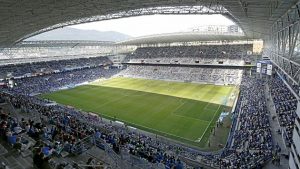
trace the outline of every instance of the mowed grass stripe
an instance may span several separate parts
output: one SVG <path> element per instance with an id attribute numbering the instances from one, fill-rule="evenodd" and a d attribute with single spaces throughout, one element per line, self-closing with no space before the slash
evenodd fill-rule
<path id="1" fill-rule="evenodd" d="M 115 118 L 135 127 L 139 128 L 175 139 L 183 142 L 201 147 L 204 147 L 209 135 L 209 130 L 205 132 L 207 128 L 213 126 L 215 122 L 214 115 L 218 117 L 222 110 L 221 109 L 204 109 L 209 104 L 216 105 L 213 107 L 220 107 L 219 104 L 210 103 L 189 99 L 165 95 L 157 93 L 166 93 L 166 86 L 173 86 L 176 90 L 180 90 L 179 87 L 181 85 L 182 90 L 195 89 L 192 93 L 200 97 L 201 97 L 201 93 L 207 96 L 208 92 L 202 93 L 203 90 L 198 90 L 200 87 L 193 85 L 189 88 L 187 83 L 176 83 L 173 85 L 173 82 L 158 81 L 150 82 L 150 86 L 148 80 L 134 79 L 114 79 L 91 85 L 87 85 L 43 95 L 42 97 L 54 100 L 59 103 L 72 106 L 85 111 L 97 113 L 109 118 L 113 119 Z M 129 89 L 132 84 L 135 88 L 140 89 L 148 85 L 148 90 L 155 91 L 156 93 L 152 93 L 136 90 L 122 89 L 121 86 Z M 209 98 L 224 97 L 222 93 L 215 93 Z M 214 86 L 208 85 L 202 85 L 196 84 L 204 88 L 208 86 L 209 89 L 204 89 L 207 91 L 211 91 Z M 199 144 L 194 141 L 203 136 L 203 138 Z M 192 92 L 181 92 L 190 95 Z M 111 81 L 113 87 L 108 87 Z M 158 89 L 162 87 L 162 92 Z"/>
<path id="2" fill-rule="evenodd" d="M 206 84 L 207 85 L 191 83 L 176 82 L 172 82 L 157 80 L 153 80 L 133 78 L 128 78 L 120 77 L 101 82 L 91 83 L 91 85 L 101 86 L 114 87 L 118 88 L 135 90 L 147 92 L 167 95 L 184 98 L 207 102 L 211 102 L 217 104 L 222 104 L 223 100 L 222 96 L 227 96 L 231 92 L 234 87 L 230 86 L 221 86 Z M 221 97 L 215 97 L 219 95 Z"/>

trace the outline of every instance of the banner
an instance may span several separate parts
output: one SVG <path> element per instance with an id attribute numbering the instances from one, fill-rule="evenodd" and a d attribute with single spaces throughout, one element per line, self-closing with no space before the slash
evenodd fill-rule
<path id="1" fill-rule="evenodd" d="M 272 66 L 273 65 L 269 64 L 267 66 L 267 75 L 272 75 Z"/>
<path id="2" fill-rule="evenodd" d="M 261 68 L 261 63 L 257 63 L 257 67 L 260 68 Z"/>

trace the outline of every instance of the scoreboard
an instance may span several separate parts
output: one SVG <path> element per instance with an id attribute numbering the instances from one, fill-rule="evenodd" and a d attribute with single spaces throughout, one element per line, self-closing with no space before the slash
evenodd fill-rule
<path id="1" fill-rule="evenodd" d="M 271 62 L 272 61 L 265 60 L 257 62 L 257 73 L 265 74 L 268 75 L 272 75 L 272 72 L 273 66 Z"/>

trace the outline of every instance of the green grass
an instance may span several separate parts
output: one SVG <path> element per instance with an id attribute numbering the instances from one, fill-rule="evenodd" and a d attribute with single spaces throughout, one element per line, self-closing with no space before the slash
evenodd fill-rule
<path id="1" fill-rule="evenodd" d="M 170 82 L 155 80 L 136 79 L 130 78 L 115 78 L 110 80 L 94 82 L 88 85 L 77 87 L 72 89 L 64 90 L 42 95 L 42 97 L 52 100 L 65 105 L 69 105 L 82 110 L 99 114 L 104 117 L 121 121 L 128 125 L 171 138 L 184 143 L 204 148 L 210 135 L 211 130 L 223 109 L 232 107 L 226 99 L 234 91 L 234 87 L 230 86 L 225 86 L 205 85 L 188 83 Z"/>

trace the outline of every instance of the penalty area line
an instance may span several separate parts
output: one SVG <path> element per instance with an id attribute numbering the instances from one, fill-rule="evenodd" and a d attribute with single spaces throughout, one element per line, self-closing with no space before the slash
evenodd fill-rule
<path id="1" fill-rule="evenodd" d="M 200 142 L 201 142 L 204 136 L 211 124 L 215 117 L 217 113 L 220 108 L 221 105 L 220 104 L 217 110 L 216 110 L 212 119 L 209 123 L 205 130 L 200 138 L 195 141 Z"/>

